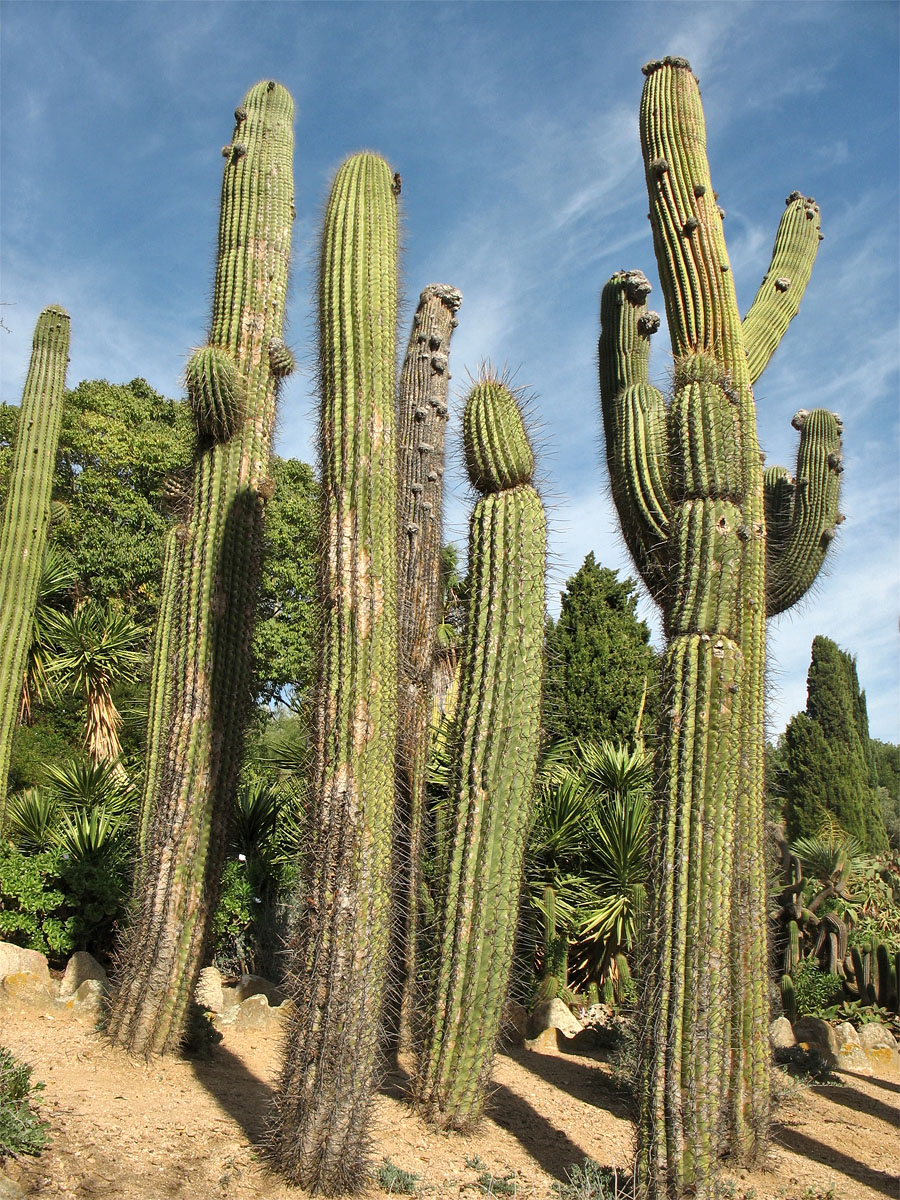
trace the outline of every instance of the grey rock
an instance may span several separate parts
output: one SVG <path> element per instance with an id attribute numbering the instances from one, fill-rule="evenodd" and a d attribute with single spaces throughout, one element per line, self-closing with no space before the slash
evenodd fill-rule
<path id="1" fill-rule="evenodd" d="M 96 981 L 102 984 L 105 989 L 109 987 L 107 973 L 100 963 L 86 951 L 78 951 L 70 957 L 60 986 L 59 995 L 62 999 L 77 993 L 82 984 L 87 981 Z"/>
<path id="2" fill-rule="evenodd" d="M 568 1038 L 573 1038 L 582 1032 L 584 1026 L 572 1013 L 566 1004 L 560 998 L 556 997 L 549 1001 L 537 1004 L 531 1014 L 528 1032 L 532 1040 L 537 1039 L 545 1030 L 554 1029 L 558 1031 Z"/>
<path id="3" fill-rule="evenodd" d="M 286 998 L 284 992 L 269 981 L 259 976 L 246 974 L 241 977 L 235 988 L 234 997 L 234 1003 L 241 1004 L 250 998 L 259 995 L 264 995 L 271 1006 L 276 1006 L 282 1004 Z"/>
<path id="4" fill-rule="evenodd" d="M 861 1027 L 858 1034 L 859 1044 L 865 1049 L 884 1048 L 897 1051 L 897 1043 L 890 1031 L 878 1022 L 869 1022 Z"/>
<path id="5" fill-rule="evenodd" d="M 4 1175 L 0 1175 L 0 1200 L 25 1200 L 26 1194 L 18 1184 Z"/>
<path id="6" fill-rule="evenodd" d="M 288 1015 L 292 1006 L 286 1001 L 277 1006 L 271 1006 L 263 993 L 258 993 L 245 1000 L 233 1010 L 235 1015 L 227 1023 L 238 1029 L 274 1030 L 279 1028 L 282 1022 Z"/>
<path id="7" fill-rule="evenodd" d="M 773 1020 L 770 1025 L 769 1034 L 770 1043 L 773 1049 L 784 1049 L 794 1046 L 797 1040 L 795 1036 L 790 1022 L 787 1017 L 782 1016 Z"/>
<path id="8" fill-rule="evenodd" d="M 216 1013 L 221 1013 L 225 1007 L 225 1000 L 223 992 L 221 972 L 214 965 L 201 970 L 195 993 L 195 999 L 196 1003 Z"/>
<path id="9" fill-rule="evenodd" d="M 0 942 L 0 981 L 4 980 L 7 976 L 24 972 L 39 977 L 44 984 L 49 985 L 51 979 L 46 957 L 39 952 L 33 950 L 25 949 L 10 943 Z"/>
<path id="10" fill-rule="evenodd" d="M 814 1017 L 803 1017 L 793 1024 L 793 1032 L 797 1042 L 823 1050 L 835 1058 L 837 1057 L 838 1043 L 833 1030 L 829 1023 L 822 1019 Z"/>
<path id="11" fill-rule="evenodd" d="M 45 979 L 40 975 L 25 970 L 7 974 L 0 983 L 0 997 L 8 1004 L 22 1004 L 43 1006 L 52 1002 L 53 994 L 49 976 Z"/>
<path id="12" fill-rule="evenodd" d="M 848 1022 L 843 1022 L 834 1027 L 834 1033 L 840 1052 L 847 1048 L 859 1048 L 861 1044 L 856 1030 L 854 1026 Z"/>

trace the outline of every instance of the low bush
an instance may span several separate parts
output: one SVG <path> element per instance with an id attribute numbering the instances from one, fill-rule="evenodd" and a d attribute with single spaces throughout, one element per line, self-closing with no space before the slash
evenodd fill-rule
<path id="1" fill-rule="evenodd" d="M 24 1154 L 38 1155 L 47 1141 L 47 1123 L 40 1119 L 33 1106 L 36 1095 L 45 1085 L 31 1082 L 32 1067 L 18 1061 L 7 1049 L 0 1047 L 0 1163 L 9 1157 Z"/>

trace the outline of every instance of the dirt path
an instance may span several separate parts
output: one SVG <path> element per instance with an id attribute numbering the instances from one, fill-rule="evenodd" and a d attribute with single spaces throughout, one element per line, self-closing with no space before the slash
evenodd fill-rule
<path id="1" fill-rule="evenodd" d="M 277 1032 L 228 1030 L 209 1063 L 169 1060 L 138 1064 L 105 1043 L 86 1020 L 23 1010 L 0 1010 L 0 1041 L 35 1068 L 35 1078 L 45 1081 L 43 1113 L 50 1123 L 52 1143 L 39 1158 L 8 1162 L 2 1171 L 30 1196 L 85 1200 L 144 1200 L 161 1196 L 189 1200 L 292 1200 L 304 1194 L 288 1187 L 267 1171 L 260 1145 L 279 1054 Z M 588 1156 L 605 1165 L 627 1166 L 633 1133 L 626 1099 L 614 1088 L 610 1067 L 597 1057 L 540 1054 L 522 1050 L 498 1056 L 491 1116 L 476 1136 L 439 1135 L 421 1123 L 403 1100 L 403 1074 L 390 1076 L 376 1101 L 373 1158 L 377 1167 L 387 1156 L 396 1166 L 419 1176 L 422 1193 L 438 1199 L 485 1194 L 491 1176 L 515 1184 L 518 1197 L 554 1198 L 553 1183 L 566 1178 L 566 1170 Z M 769 1173 L 735 1173 L 722 1194 L 758 1200 L 877 1200 L 898 1195 L 900 1085 L 897 1080 L 842 1076 L 843 1086 L 797 1089 L 780 1107 Z M 385 1191 L 374 1186 L 368 1196 L 384 1197 Z"/>

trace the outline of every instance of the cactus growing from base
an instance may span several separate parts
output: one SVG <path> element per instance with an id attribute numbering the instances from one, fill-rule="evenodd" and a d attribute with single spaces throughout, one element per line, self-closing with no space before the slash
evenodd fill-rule
<path id="1" fill-rule="evenodd" d="M 319 280 L 321 418 L 320 431 L 324 547 L 320 581 L 324 633 L 314 707 L 311 843 L 297 900 L 298 918 L 288 943 L 293 1002 L 271 1136 L 272 1155 L 291 1183 L 330 1195 L 359 1189 L 365 1178 L 369 1113 L 380 1066 L 380 1018 L 388 972 L 398 670 L 396 561 L 397 494 L 394 425 L 397 294 L 397 205 L 392 173 L 381 157 L 362 153 L 347 160 L 336 175 L 326 211 Z"/>
<path id="2" fill-rule="evenodd" d="M 70 330 L 69 315 L 62 309 L 51 305 L 40 313 L 34 332 L 31 358 L 19 413 L 18 428 L 0 539 L 0 831 L 4 822 L 7 783 L 13 734 L 19 712 L 34 615 L 50 520 L 50 502 L 62 414 Z"/>
<path id="3" fill-rule="evenodd" d="M 640 125 L 653 235 L 674 355 L 674 396 L 668 407 L 647 376 L 648 346 L 660 320 L 645 307 L 650 285 L 640 272 L 620 272 L 606 285 L 601 303 L 600 382 L 608 466 L 625 538 L 647 586 L 662 609 L 667 640 L 662 764 L 651 859 L 653 917 L 643 979 L 638 1167 L 643 1195 L 653 1199 L 712 1195 L 717 1159 L 725 1152 L 750 1163 L 764 1150 L 768 1120 L 768 977 L 763 840 L 763 696 L 766 617 L 789 606 L 808 588 L 834 535 L 840 467 L 840 421 L 830 412 L 801 416 L 797 483 L 780 471 L 763 476 L 751 389 L 799 304 L 820 239 L 818 207 L 796 192 L 788 198 L 768 273 L 745 321 L 741 322 L 705 149 L 705 127 L 697 83 L 685 59 L 668 58 L 646 66 Z M 774 533 L 766 539 L 767 515 Z"/>
<path id="4" fill-rule="evenodd" d="M 205 952 L 242 751 L 243 729 L 251 704 L 250 645 L 260 558 L 265 483 L 280 372 L 272 369 L 269 350 L 282 336 L 293 215 L 292 134 L 293 102 L 284 88 L 271 81 L 254 86 L 236 113 L 232 144 L 226 148 L 213 305 L 208 345 L 193 354 L 185 376 L 197 426 L 197 448 L 191 484 L 167 547 L 153 666 L 147 778 L 141 812 L 142 854 L 136 876 L 131 919 L 120 953 L 120 969 L 107 1029 L 109 1037 L 131 1051 L 145 1056 L 175 1050 L 183 1036 L 189 1004 Z"/>
<path id="5" fill-rule="evenodd" d="M 425 986 L 427 1015 L 414 1093 L 420 1113 L 442 1128 L 466 1129 L 482 1114 L 511 963 L 523 859 L 538 752 L 543 643 L 546 522 L 541 500 L 531 483 L 534 461 L 518 405 L 505 384 L 488 376 L 473 387 L 463 416 L 466 465 L 472 485 L 482 493 L 471 517 L 469 543 L 471 598 L 462 659 L 449 835 L 440 868 L 434 976 Z"/>

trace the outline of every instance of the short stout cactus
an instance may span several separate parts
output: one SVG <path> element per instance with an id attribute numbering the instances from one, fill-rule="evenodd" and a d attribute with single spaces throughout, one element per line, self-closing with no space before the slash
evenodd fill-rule
<path id="1" fill-rule="evenodd" d="M 394 418 L 397 302 L 397 204 L 391 168 L 375 154 L 359 154 L 346 161 L 336 174 L 326 211 L 319 272 L 320 443 L 323 549 L 320 579 L 323 634 L 314 706 L 311 841 L 296 903 L 297 919 L 289 940 L 292 1008 L 271 1134 L 272 1155 L 287 1178 L 305 1189 L 331 1194 L 359 1190 L 366 1176 L 369 1114 L 381 1064 L 380 1022 L 389 966 L 398 669 L 397 570 L 397 484 Z"/>
<path id="2" fill-rule="evenodd" d="M 639 271 L 620 272 L 605 286 L 601 302 L 600 383 L 607 458 L 614 497 L 630 552 L 663 614 L 667 641 L 664 669 L 664 727 L 652 853 L 652 925 L 643 978 L 638 1166 L 643 1196 L 713 1196 L 716 1162 L 725 1152 L 746 1163 L 757 1159 L 766 1143 L 769 1101 L 767 918 L 763 850 L 763 709 L 766 617 L 792 605 L 811 584 L 835 532 L 840 465 L 840 420 L 827 411 L 799 415 L 800 447 L 795 478 L 778 469 L 763 473 L 752 388 L 797 309 L 820 241 L 818 207 L 796 192 L 788 198 L 768 272 L 747 316 L 741 321 L 705 149 L 705 126 L 697 83 L 685 59 L 669 58 L 646 66 L 640 125 L 653 236 L 674 356 L 674 394 L 669 404 L 648 381 L 648 345 L 660 319 L 645 307 L 650 285 Z"/>
<path id="3" fill-rule="evenodd" d="M 271 81 L 254 85 L 237 113 L 234 137 L 224 165 L 213 309 L 208 344 L 193 353 L 186 371 L 187 388 L 197 427 L 196 457 L 190 482 L 172 488 L 177 523 L 168 537 L 152 671 L 147 770 L 140 820 L 141 849 L 130 922 L 121 947 L 119 976 L 108 1023 L 108 1036 L 132 1052 L 145 1055 L 175 1050 L 183 1037 L 190 1000 L 204 959 L 242 751 L 244 725 L 252 701 L 249 651 L 260 562 L 264 491 L 280 372 L 272 369 L 269 347 L 282 337 L 293 214 L 293 103 L 285 88 Z"/>
<path id="4" fill-rule="evenodd" d="M 470 605 L 462 658 L 456 723 L 451 815 L 439 873 L 434 953 L 424 994 L 425 1025 L 414 1092 L 419 1109 L 428 1120 L 443 1128 L 466 1129 L 479 1119 L 484 1106 L 511 965 L 523 861 L 538 753 L 543 650 L 546 526 L 543 504 L 532 484 L 534 458 L 517 401 L 503 382 L 488 375 L 473 387 L 464 412 L 465 459 L 471 484 L 481 493 L 471 517 L 469 536 Z"/>
<path id="5" fill-rule="evenodd" d="M 34 614 L 50 523 L 51 494 L 62 415 L 70 329 L 69 315 L 59 307 L 49 306 L 40 313 L 34 332 L 32 352 L 21 404 L 0 539 L 0 831 L 4 823 L 6 789 L 13 735 L 19 711 Z"/>

